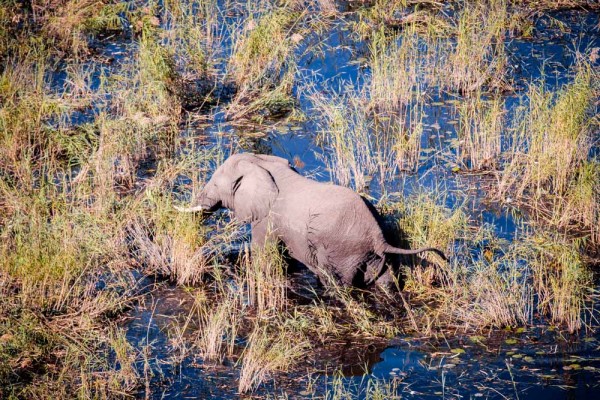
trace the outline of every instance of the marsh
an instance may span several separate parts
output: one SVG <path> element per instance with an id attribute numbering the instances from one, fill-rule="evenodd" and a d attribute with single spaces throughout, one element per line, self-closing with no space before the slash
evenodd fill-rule
<path id="1" fill-rule="evenodd" d="M 600 235 L 600 165 L 598 159 L 599 5 L 589 0 L 547 1 L 276 1 L 184 0 L 139 2 L 57 0 L 42 2 L 7 1 L 0 5 L 0 398 L 240 397 L 273 398 L 392 398 L 396 397 L 587 398 L 599 395 L 598 269 Z M 385 240 L 395 248 L 442 248 L 450 261 L 442 264 L 435 254 L 423 253 L 419 263 L 396 260 L 400 268 L 389 283 L 397 290 L 382 293 L 345 285 L 323 286 L 311 271 L 292 267 L 275 242 L 251 252 L 252 227 L 224 210 L 208 215 L 178 213 L 174 207 L 198 198 L 217 169 L 234 155 L 246 152 L 286 160 L 302 176 L 362 197 L 376 212 Z"/>

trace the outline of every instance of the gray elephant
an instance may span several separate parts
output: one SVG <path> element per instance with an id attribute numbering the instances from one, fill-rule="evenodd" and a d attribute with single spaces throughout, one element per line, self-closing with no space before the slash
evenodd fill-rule
<path id="1" fill-rule="evenodd" d="M 381 229 L 375 217 L 361 196 L 346 187 L 323 183 L 306 178 L 295 171 L 285 159 L 279 157 L 244 153 L 230 156 L 215 172 L 190 208 L 176 208 L 184 212 L 214 211 L 222 207 L 232 210 L 237 219 L 251 223 L 252 247 L 261 246 L 269 239 L 279 240 L 284 243 L 292 257 L 304 264 L 327 286 L 329 276 L 342 285 L 368 286 L 373 283 L 388 283 L 390 276 L 384 267 L 386 254 L 412 255 L 426 251 L 433 251 L 445 259 L 444 253 L 434 248 L 422 248 L 414 250 L 406 250 L 391 246 L 385 240 Z"/>

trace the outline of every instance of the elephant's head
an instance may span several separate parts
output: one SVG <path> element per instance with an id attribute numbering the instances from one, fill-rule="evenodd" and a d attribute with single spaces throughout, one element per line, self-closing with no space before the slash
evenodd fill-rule
<path id="1" fill-rule="evenodd" d="M 238 154 L 230 157 L 219 167 L 215 171 L 211 178 L 189 208 L 176 208 L 185 212 L 193 212 L 202 211 L 211 212 L 223 207 L 227 208 L 233 211 L 238 219 L 246 221 L 256 221 L 267 216 L 273 203 L 279 192 L 276 182 L 270 172 L 262 166 L 268 161 L 263 157 L 250 154 Z"/>

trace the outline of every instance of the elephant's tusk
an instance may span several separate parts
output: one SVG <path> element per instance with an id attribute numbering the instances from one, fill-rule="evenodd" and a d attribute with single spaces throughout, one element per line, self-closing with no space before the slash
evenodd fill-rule
<path id="1" fill-rule="evenodd" d="M 174 206 L 175 209 L 181 212 L 199 212 L 204 210 L 203 206 L 202 205 L 198 205 L 198 206 L 186 208 L 184 207 Z"/>

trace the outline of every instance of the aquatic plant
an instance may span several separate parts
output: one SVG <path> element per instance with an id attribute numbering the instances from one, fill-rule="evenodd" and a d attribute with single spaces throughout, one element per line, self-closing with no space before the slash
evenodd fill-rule
<path id="1" fill-rule="evenodd" d="M 598 240 L 598 218 L 600 214 L 598 207 L 598 180 L 594 181 L 596 160 L 589 160 L 590 149 L 593 145 L 593 133 L 597 123 L 594 116 L 596 108 L 595 103 L 598 91 L 597 84 L 597 72 L 583 60 L 578 67 L 573 82 L 565 85 L 555 93 L 545 90 L 544 83 L 532 84 L 516 116 L 508 153 L 503 172 L 498 181 L 498 196 L 504 199 L 525 199 L 534 215 L 558 228 L 571 229 L 575 225 L 587 232 L 594 241 Z M 577 209 L 573 207 L 577 203 Z"/>
<path id="2" fill-rule="evenodd" d="M 238 388 L 240 393 L 244 393 L 254 389 L 265 380 L 268 374 L 278 371 L 285 371 L 293 365 L 294 361 L 300 358 L 308 346 L 307 340 L 290 340 L 288 333 L 284 330 L 272 332 L 265 326 L 256 325 L 253 330 L 248 339 L 248 343 L 241 357 L 241 368 Z"/>
<path id="3" fill-rule="evenodd" d="M 483 99 L 481 93 L 477 92 L 471 97 L 466 98 L 459 106 L 460 123 L 458 131 L 457 162 L 464 169 L 477 171 L 484 170 L 493 170 L 498 168 L 501 151 L 501 142 L 504 125 L 503 124 L 504 109 L 502 100 L 496 96 L 490 99 Z"/>
<path id="4" fill-rule="evenodd" d="M 466 3 L 459 16 L 456 31 L 456 44 L 448 59 L 449 75 L 449 86 L 461 92 L 469 92 L 479 89 L 484 85 L 489 88 L 503 88 L 506 84 L 503 80 L 506 75 L 506 69 L 508 61 L 505 51 L 504 43 L 508 22 L 507 5 L 504 0 L 496 0 L 489 2 L 482 2 L 478 1 Z"/>

